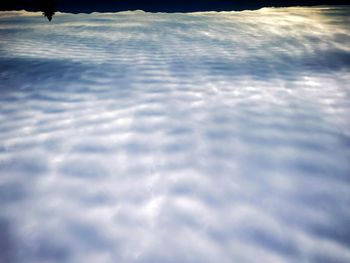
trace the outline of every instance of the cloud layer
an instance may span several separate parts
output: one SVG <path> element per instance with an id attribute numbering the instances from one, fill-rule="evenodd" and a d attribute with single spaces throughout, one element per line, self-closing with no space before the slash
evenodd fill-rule
<path id="1" fill-rule="evenodd" d="M 141 262 L 145 263 L 196 262 L 323 262 L 350 262 L 349 204 L 350 144 L 350 51 L 349 8 L 345 7 L 262 9 L 258 11 L 213 13 L 173 14 L 153 14 L 140 12 L 82 15 L 57 14 L 50 25 L 37 13 L 0 12 L 0 262 L 38 263 L 55 262 Z"/>

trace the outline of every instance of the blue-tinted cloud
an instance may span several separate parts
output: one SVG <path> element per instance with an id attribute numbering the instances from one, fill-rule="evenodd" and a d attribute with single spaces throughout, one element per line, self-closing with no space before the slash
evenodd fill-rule
<path id="1" fill-rule="evenodd" d="M 349 9 L 345 7 L 263 9 L 258 11 L 213 13 L 173 14 L 154 14 L 139 12 L 81 15 L 57 14 L 51 23 L 45 23 L 40 14 L 12 12 L 0 13 L 0 206 L 0 262 L 163 262 L 285 262 L 346 262 L 350 261 L 349 202 L 350 147 L 349 98 Z"/>

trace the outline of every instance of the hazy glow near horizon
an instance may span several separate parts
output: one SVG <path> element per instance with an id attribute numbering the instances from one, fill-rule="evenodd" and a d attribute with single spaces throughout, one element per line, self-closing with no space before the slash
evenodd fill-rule
<path id="1" fill-rule="evenodd" d="M 275 8 L 241 12 L 174 14 L 136 12 L 82 15 L 56 14 L 50 24 L 42 15 L 0 11 L 0 262 L 13 263 L 79 262 L 118 263 L 140 262 L 151 263 L 190 262 L 197 263 L 272 262 L 350 262 L 350 208 L 350 46 L 350 7 L 323 7 L 319 8 Z"/>

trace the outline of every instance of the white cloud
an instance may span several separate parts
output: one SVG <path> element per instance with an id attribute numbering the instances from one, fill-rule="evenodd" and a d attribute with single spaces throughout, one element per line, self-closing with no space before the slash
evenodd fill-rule
<path id="1" fill-rule="evenodd" d="M 350 95 L 348 7 L 267 9 L 245 12 L 174 14 L 125 13 L 81 15 L 57 14 L 50 25 L 40 16 L 0 12 L 0 73 L 1 77 L 0 90 L 0 260 L 8 262 L 163 262 L 346 262 L 350 260 L 348 223 L 350 218 L 348 203 L 349 197 L 350 152 L 349 93 Z"/>

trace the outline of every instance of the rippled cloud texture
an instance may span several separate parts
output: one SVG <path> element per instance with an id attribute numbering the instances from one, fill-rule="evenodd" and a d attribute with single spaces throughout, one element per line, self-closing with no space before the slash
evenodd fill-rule
<path id="1" fill-rule="evenodd" d="M 81 15 L 57 14 L 50 24 L 38 13 L 0 12 L 0 262 L 12 263 L 81 262 L 115 263 L 132 262 L 154 263 L 187 262 L 197 263 L 262 262 L 350 262 L 350 256 L 350 163 L 350 25 L 349 7 L 266 9 L 242 12 L 175 14 L 152 14 L 140 12 Z"/>

